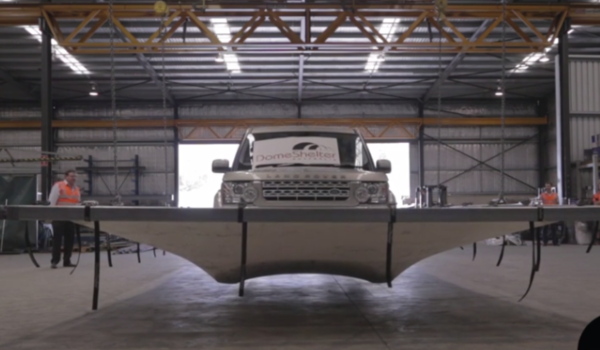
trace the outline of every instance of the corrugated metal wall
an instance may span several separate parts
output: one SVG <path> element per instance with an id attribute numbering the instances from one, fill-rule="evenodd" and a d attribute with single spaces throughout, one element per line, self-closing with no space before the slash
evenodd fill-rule
<path id="1" fill-rule="evenodd" d="M 425 184 L 432 185 L 440 183 L 446 185 L 449 193 L 460 194 L 498 194 L 501 187 L 502 150 L 504 146 L 504 171 L 515 179 L 505 177 L 504 190 L 506 194 L 524 194 L 535 193 L 535 189 L 538 185 L 539 172 L 538 155 L 538 132 L 537 127 L 506 127 L 504 144 L 501 140 L 501 128 L 489 127 L 447 128 L 440 129 L 441 143 L 431 138 L 437 138 L 437 128 L 425 128 L 425 135 L 431 137 L 425 144 L 424 151 Z M 485 165 L 479 163 L 484 161 Z"/>
<path id="2" fill-rule="evenodd" d="M 584 150 L 594 147 L 591 139 L 592 135 L 596 135 L 600 134 L 600 57 L 588 56 L 570 56 L 570 79 L 569 83 L 570 91 L 570 139 L 571 162 L 575 163 L 584 161 Z M 582 194 L 583 187 L 592 185 L 592 176 L 591 171 L 581 171 L 579 174 L 575 166 L 572 170 L 572 178 L 574 181 L 574 189 L 578 194 Z"/>
<path id="3" fill-rule="evenodd" d="M 600 57 L 596 58 L 579 59 L 574 57 L 570 59 L 569 73 L 570 77 L 570 112 L 573 114 L 600 114 Z"/>
<path id="4" fill-rule="evenodd" d="M 451 194 L 497 194 L 500 188 L 500 177 L 498 173 L 457 152 L 463 152 L 481 161 L 500 153 L 500 127 L 465 127 L 455 128 L 445 127 L 440 129 L 441 140 L 457 150 L 441 145 L 441 180 L 457 177 L 447 183 Z M 167 135 L 168 168 L 165 170 L 164 134 L 162 129 L 118 129 L 118 152 L 120 160 L 131 159 L 137 154 L 140 158 L 140 165 L 147 168 L 141 175 L 140 187 L 142 195 L 160 195 L 164 193 L 165 171 L 169 182 L 168 194 L 175 189 L 173 133 L 170 129 Z M 537 150 L 536 127 L 507 127 L 505 147 L 509 148 L 520 142 L 525 142 L 507 153 L 505 166 L 507 173 L 520 181 L 506 179 L 506 193 L 534 193 L 524 183 L 537 186 L 538 171 Z M 255 101 L 247 103 L 220 103 L 183 105 L 178 108 L 179 119 L 298 118 L 298 107 L 292 103 Z M 302 118 L 371 118 L 418 117 L 418 105 L 410 101 L 396 101 L 387 103 L 340 103 L 324 101 L 303 104 L 301 111 Z M 108 166 L 112 166 L 112 130 L 70 130 L 57 130 L 56 141 L 59 153 L 77 154 L 99 160 L 107 161 Z M 484 101 L 444 101 L 442 117 L 496 117 L 500 115 L 500 100 Z M 0 131 L 0 146 L 10 146 L 17 157 L 25 157 L 26 151 L 39 151 L 40 138 L 38 131 L 11 131 Z M 56 119 L 111 119 L 111 111 L 106 105 L 87 104 L 83 105 L 68 105 L 55 110 Z M 164 111 L 160 105 L 147 105 L 118 105 L 117 117 L 125 119 L 160 119 L 166 114 L 169 119 L 174 117 L 173 110 Z M 429 139 L 425 145 L 425 178 L 427 184 L 437 184 L 437 141 Z M 40 118 L 39 108 L 18 106 L 14 107 L 3 106 L 0 110 L 0 119 Z M 536 103 L 524 101 L 508 101 L 506 116 L 537 117 Z M 93 177 L 93 190 L 95 195 L 110 195 L 113 188 L 113 174 Z M 13 166 L 0 163 L 0 173 L 39 173 L 39 162 Z M 414 142 L 410 145 L 411 171 L 411 188 L 418 186 L 418 144 Z M 62 162 L 53 167 L 58 175 L 68 168 L 85 167 L 85 162 Z M 134 184 L 122 174 L 119 178 L 119 184 L 123 183 L 121 194 L 130 194 Z M 425 116 L 437 117 L 437 103 L 433 102 L 424 109 Z M 423 132 L 436 139 L 438 128 L 428 127 Z M 496 158 L 489 162 L 491 166 L 500 168 L 500 159 Z M 81 183 L 83 187 L 86 176 L 81 175 Z"/>
<path id="5" fill-rule="evenodd" d="M 572 116 L 570 120 L 571 144 L 571 158 L 572 162 L 584 161 L 584 149 L 589 149 L 593 147 L 591 139 L 592 135 L 596 135 L 600 134 L 600 115 L 591 115 L 587 116 Z"/>

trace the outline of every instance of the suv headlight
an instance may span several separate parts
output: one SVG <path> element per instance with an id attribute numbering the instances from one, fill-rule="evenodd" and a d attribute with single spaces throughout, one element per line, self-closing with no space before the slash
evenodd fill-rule
<path id="1" fill-rule="evenodd" d="M 355 189 L 354 194 L 354 198 L 361 203 L 371 203 L 375 204 L 388 203 L 389 199 L 389 188 L 388 183 L 382 182 L 368 182 L 366 183 L 362 183 Z"/>
<path id="2" fill-rule="evenodd" d="M 257 200 L 258 196 L 258 189 L 250 182 L 223 182 L 221 190 L 223 203 L 228 204 L 251 203 Z"/>

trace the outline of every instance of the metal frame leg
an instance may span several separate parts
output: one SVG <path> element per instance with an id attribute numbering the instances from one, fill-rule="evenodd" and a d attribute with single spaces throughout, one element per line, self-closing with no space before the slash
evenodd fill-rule
<path id="1" fill-rule="evenodd" d="M 74 273 L 80 262 L 81 253 L 82 249 L 82 245 L 81 238 L 80 229 L 79 225 L 75 224 L 75 232 L 78 244 L 78 248 L 79 250 L 76 264 L 75 265 L 70 273 L 71 275 Z"/>
<path id="2" fill-rule="evenodd" d="M 93 303 L 92 310 L 97 310 L 98 306 L 99 289 L 100 275 L 100 225 L 98 221 L 94 221 L 94 240 L 95 244 L 94 255 L 94 278 L 93 299 Z"/>
<path id="3" fill-rule="evenodd" d="M 388 227 L 386 249 L 386 278 L 388 287 L 392 289 L 392 252 L 393 244 L 394 224 L 396 221 L 396 211 L 394 206 L 390 206 L 390 220 L 388 223 Z"/>
<path id="4" fill-rule="evenodd" d="M 247 250 L 247 223 L 243 221 L 242 226 L 242 236 L 241 259 L 240 274 L 239 295 L 240 297 L 244 296 L 245 286 L 246 272 Z"/>
<path id="5" fill-rule="evenodd" d="M 106 236 L 107 255 L 107 258 L 109 267 L 113 267 L 112 260 L 112 252 L 111 241 L 111 237 L 110 233 L 107 233 Z"/>
<path id="6" fill-rule="evenodd" d="M 137 246 L 137 255 L 138 263 L 141 263 L 140 248 L 140 244 L 138 241 Z"/>
<path id="7" fill-rule="evenodd" d="M 33 263 L 38 269 L 40 266 L 36 260 L 34 256 L 33 252 L 31 249 L 31 244 L 29 238 L 29 234 L 28 223 L 29 222 L 25 221 L 25 242 L 26 248 L 28 252 L 30 258 Z"/>

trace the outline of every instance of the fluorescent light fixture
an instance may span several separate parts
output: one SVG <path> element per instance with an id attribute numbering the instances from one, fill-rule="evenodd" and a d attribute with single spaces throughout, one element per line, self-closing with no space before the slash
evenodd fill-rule
<path id="1" fill-rule="evenodd" d="M 392 38 L 395 31 L 396 27 L 400 21 L 398 18 L 384 18 L 383 22 L 379 28 L 379 33 L 389 42 Z M 371 73 L 377 71 L 381 63 L 381 62 L 385 61 L 385 53 L 371 53 L 368 59 L 364 70 Z M 379 37 L 375 37 L 378 42 L 383 42 Z M 376 47 L 373 48 L 376 49 Z"/>
<path id="2" fill-rule="evenodd" d="M 230 28 L 228 24 L 227 19 L 223 18 L 211 18 L 211 23 L 213 26 L 213 30 L 214 32 L 222 43 L 228 43 L 231 39 L 231 33 Z M 241 68 L 237 56 L 234 54 L 229 53 L 229 54 L 220 55 L 215 61 L 220 63 L 225 62 L 227 69 L 233 73 L 241 73 Z M 223 48 L 228 51 L 231 49 Z"/>
<path id="3" fill-rule="evenodd" d="M 94 91 L 90 91 L 89 94 L 90 96 L 97 97 L 99 95 L 98 92 Z"/>
<path id="4" fill-rule="evenodd" d="M 52 38 L 51 43 L 54 55 L 57 57 L 77 74 L 90 74 L 90 72 L 73 56 L 69 53 L 62 47 Z M 42 41 L 42 34 L 38 26 L 31 25 L 22 27 L 29 33 L 33 36 L 41 43 Z"/>
<path id="5" fill-rule="evenodd" d="M 541 62 L 546 62 L 550 61 L 549 57 L 545 56 L 541 58 L 540 61 Z"/>
<path id="6" fill-rule="evenodd" d="M 495 96 L 503 96 L 503 92 L 499 91 L 496 91 Z"/>

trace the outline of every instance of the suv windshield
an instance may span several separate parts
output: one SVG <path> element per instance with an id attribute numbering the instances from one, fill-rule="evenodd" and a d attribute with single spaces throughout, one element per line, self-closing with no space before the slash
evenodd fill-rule
<path id="1" fill-rule="evenodd" d="M 351 168 L 357 168 L 367 170 L 374 170 L 368 151 L 359 135 L 346 133 L 303 131 L 292 131 L 288 132 L 278 132 L 249 134 L 244 141 L 237 158 L 237 170 L 248 170 L 252 168 L 286 166 L 325 166 Z"/>

